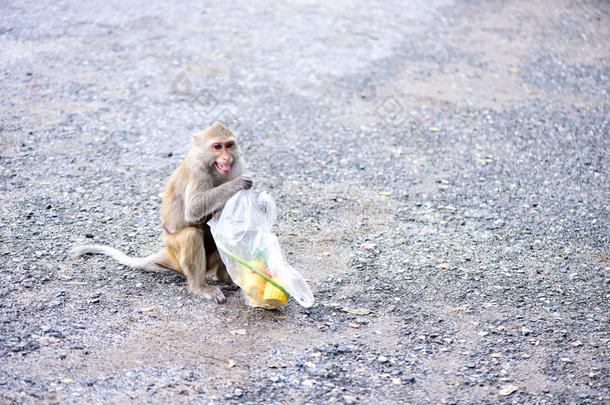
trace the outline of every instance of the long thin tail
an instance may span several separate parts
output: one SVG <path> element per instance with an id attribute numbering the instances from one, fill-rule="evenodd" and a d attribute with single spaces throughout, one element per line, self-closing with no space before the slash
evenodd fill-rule
<path id="1" fill-rule="evenodd" d="M 163 269 L 175 270 L 164 265 L 166 261 L 166 253 L 164 249 L 154 254 L 142 258 L 128 256 L 117 249 L 104 245 L 80 245 L 70 250 L 70 254 L 75 258 L 87 254 L 104 254 L 116 259 L 119 263 L 129 267 L 146 271 L 150 271 L 157 272 Z"/>

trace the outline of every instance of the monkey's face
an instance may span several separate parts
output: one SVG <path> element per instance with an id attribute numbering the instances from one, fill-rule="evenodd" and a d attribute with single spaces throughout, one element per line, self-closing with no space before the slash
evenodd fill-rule
<path id="1" fill-rule="evenodd" d="M 214 141 L 210 143 L 209 150 L 213 157 L 210 163 L 212 164 L 217 173 L 223 176 L 228 176 L 231 172 L 232 167 L 234 160 L 234 154 L 236 150 L 236 145 L 234 140 L 228 140 L 226 141 Z"/>

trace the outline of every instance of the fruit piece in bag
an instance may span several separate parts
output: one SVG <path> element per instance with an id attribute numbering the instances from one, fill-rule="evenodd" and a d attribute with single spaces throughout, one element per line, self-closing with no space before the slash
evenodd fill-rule
<path id="1" fill-rule="evenodd" d="M 280 289 L 266 279 L 245 266 L 241 265 L 243 289 L 250 305 L 257 306 L 263 306 L 267 308 L 276 308 L 285 304 L 289 297 Z M 270 271 L 266 268 L 261 260 L 255 260 L 249 264 L 259 271 L 269 277 L 275 282 L 282 285 L 279 278 L 272 278 Z"/>
<path id="2" fill-rule="evenodd" d="M 244 266 L 242 266 L 243 270 L 242 276 L 243 278 L 243 284 L 242 289 L 246 295 L 254 300 L 259 302 L 263 302 L 264 298 L 265 289 L 268 282 L 262 277 Z"/>
<path id="3" fill-rule="evenodd" d="M 288 296 L 273 284 L 267 281 L 264 292 L 263 299 L 263 303 L 268 306 L 274 308 L 279 307 L 285 304 L 288 300 Z M 273 280 L 279 283 L 277 279 Z"/>

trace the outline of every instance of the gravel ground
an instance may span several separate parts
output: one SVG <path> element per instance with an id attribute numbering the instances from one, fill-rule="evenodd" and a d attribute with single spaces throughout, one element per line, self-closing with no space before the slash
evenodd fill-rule
<path id="1" fill-rule="evenodd" d="M 607 1 L 399 1 L 263 1 L 256 4 L 142 1 L 72 2 L 0 1 L 0 174 L 1 180 L 0 402 L 5 403 L 499 403 L 609 403 L 610 397 L 609 141 L 610 5 Z M 159 191 L 188 148 L 191 134 L 219 119 L 239 134 L 257 189 L 269 191 L 277 200 L 279 216 L 275 230 L 291 263 L 306 277 L 317 301 L 312 309 L 301 308 L 294 300 L 275 312 L 245 307 L 237 291 L 230 294 L 222 306 L 188 294 L 184 279 L 172 273 L 148 274 L 124 268 L 105 256 L 70 260 L 66 251 L 77 242 L 105 243 L 142 256 L 160 247 Z"/>

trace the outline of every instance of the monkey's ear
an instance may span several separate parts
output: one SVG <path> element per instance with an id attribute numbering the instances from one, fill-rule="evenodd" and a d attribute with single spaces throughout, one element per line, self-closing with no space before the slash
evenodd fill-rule
<path id="1" fill-rule="evenodd" d="M 199 132 L 192 135 L 192 137 L 194 145 L 200 147 L 205 145 L 205 137 L 203 132 Z"/>

